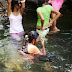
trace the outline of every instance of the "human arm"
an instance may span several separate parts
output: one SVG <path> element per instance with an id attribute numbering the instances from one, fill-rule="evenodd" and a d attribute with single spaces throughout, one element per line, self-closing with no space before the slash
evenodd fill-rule
<path id="1" fill-rule="evenodd" d="M 53 18 L 52 18 L 49 24 L 51 24 L 61 16 L 61 13 L 58 11 L 54 9 L 52 9 L 52 13 L 55 13 L 57 15 Z"/>
<path id="2" fill-rule="evenodd" d="M 38 52 L 38 54 L 42 56 L 46 56 L 46 52 L 44 44 L 44 41 L 41 37 L 40 42 L 41 40 L 42 50 L 44 52 L 42 52 L 37 48 L 35 48 L 34 52 Z"/>
<path id="3" fill-rule="evenodd" d="M 39 15 L 41 19 L 41 25 L 42 23 L 41 27 L 41 30 L 43 30 L 44 18 L 43 14 L 41 13 L 43 12 L 38 12 L 38 16 Z"/>
<path id="4" fill-rule="evenodd" d="M 44 44 L 44 40 L 42 38 L 40 39 L 43 51 L 42 55 L 45 56 L 46 56 L 46 52 Z"/>
<path id="5" fill-rule="evenodd" d="M 7 10 L 8 16 L 11 14 L 11 4 L 12 0 L 8 0 Z"/>
<path id="6" fill-rule="evenodd" d="M 25 6 L 25 0 L 21 0 L 21 4 L 22 4 L 20 11 L 21 15 L 23 14 Z"/>

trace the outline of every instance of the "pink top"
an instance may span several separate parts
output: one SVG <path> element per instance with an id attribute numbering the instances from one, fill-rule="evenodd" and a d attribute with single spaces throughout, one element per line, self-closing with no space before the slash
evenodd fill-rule
<path id="1" fill-rule="evenodd" d="M 62 5 L 64 1 L 65 0 L 49 0 L 48 3 L 51 3 L 54 9 L 56 9 L 58 12 L 62 6 Z"/>

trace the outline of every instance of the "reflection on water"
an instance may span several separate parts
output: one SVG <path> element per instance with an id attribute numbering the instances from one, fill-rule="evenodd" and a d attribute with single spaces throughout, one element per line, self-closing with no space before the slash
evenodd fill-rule
<path id="1" fill-rule="evenodd" d="M 40 58 L 38 62 L 35 62 L 35 64 L 30 64 L 23 60 L 20 56 L 17 51 L 17 49 L 22 47 L 23 42 L 17 42 L 14 40 L 10 38 L 9 33 L 9 22 L 7 18 L 1 19 L 0 22 L 0 72 L 69 72 L 72 68 L 72 31 L 70 27 L 69 28 L 70 22 L 69 24 L 68 26 L 68 23 L 68 22 L 72 21 L 70 20 L 71 18 L 69 20 L 69 16 L 71 16 L 72 16 L 72 15 L 68 15 L 69 14 L 70 14 L 72 13 L 67 11 L 67 13 L 64 12 L 64 16 L 58 20 L 58 24 L 57 24 L 61 29 L 62 27 L 61 31 L 52 35 L 47 35 L 46 38 L 45 44 L 47 55 L 48 56 Z M 27 11 L 23 18 L 23 24 L 25 31 L 25 33 L 27 33 L 32 30 L 35 30 L 36 24 L 36 15 L 35 11 Z M 40 50 L 42 50 L 40 42 L 36 45 L 38 46 Z"/>

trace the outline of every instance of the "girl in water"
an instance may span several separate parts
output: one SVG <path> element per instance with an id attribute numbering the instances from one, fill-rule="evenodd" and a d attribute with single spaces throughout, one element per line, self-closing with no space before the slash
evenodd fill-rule
<path id="1" fill-rule="evenodd" d="M 43 52 L 40 51 L 37 46 L 34 45 L 37 44 L 39 40 L 39 34 L 35 31 L 31 31 L 30 33 L 29 31 L 28 37 L 27 37 L 23 46 L 20 50 L 19 48 L 18 50 L 22 57 L 23 55 L 23 58 L 26 58 L 35 59 L 40 56 L 46 56 L 46 53 L 44 44 L 44 40 L 42 38 L 40 39 L 43 51 Z"/>
<path id="2" fill-rule="evenodd" d="M 61 14 L 60 12 L 54 9 L 51 5 L 47 5 L 45 4 L 45 0 L 38 0 L 38 4 L 39 6 L 36 11 L 37 11 L 37 16 L 38 18 L 36 31 L 39 33 L 40 37 L 45 37 L 48 32 L 49 32 L 49 28 L 48 27 L 52 26 L 53 22 L 59 18 Z M 51 12 L 56 14 L 56 16 L 52 19 L 51 19 L 50 23 L 49 20 Z M 54 27 L 55 29 L 55 26 Z"/>
<path id="3" fill-rule="evenodd" d="M 25 0 L 21 0 L 22 5 L 20 9 L 19 5 L 18 0 L 8 0 L 8 4 L 7 9 L 8 14 L 10 23 L 10 34 L 12 38 L 18 40 L 16 41 L 21 41 L 21 38 L 24 34 L 24 30 L 22 24 L 22 16 L 24 11 L 25 5 Z"/>
<path id="4" fill-rule="evenodd" d="M 51 3 L 53 8 L 57 10 L 58 12 L 62 6 L 62 4 L 67 0 L 49 0 L 48 3 Z M 50 32 L 53 33 L 51 32 L 56 32 L 61 30 L 57 28 L 56 25 L 56 20 L 55 20 L 52 25 L 51 30 Z M 51 17 L 52 19 L 57 15 L 55 13 L 51 13 Z"/>

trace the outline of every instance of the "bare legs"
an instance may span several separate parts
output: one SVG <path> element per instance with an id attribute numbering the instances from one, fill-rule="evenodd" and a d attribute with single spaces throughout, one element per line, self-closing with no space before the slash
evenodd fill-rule
<path id="1" fill-rule="evenodd" d="M 53 32 L 57 32 L 61 30 L 57 28 L 56 25 L 56 20 L 55 20 L 52 25 L 51 28 L 52 33 Z M 55 13 L 52 13 L 51 16 L 52 20 L 56 15 Z"/>

